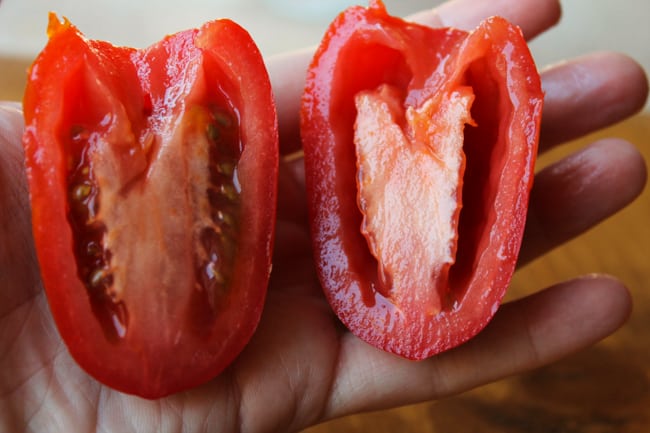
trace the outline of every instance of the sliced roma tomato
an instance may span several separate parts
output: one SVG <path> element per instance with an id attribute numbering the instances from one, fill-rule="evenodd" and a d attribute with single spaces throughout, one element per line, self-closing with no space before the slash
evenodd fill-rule
<path id="1" fill-rule="evenodd" d="M 269 80 L 260 54 L 247 32 L 229 20 L 212 21 L 197 29 L 175 34 L 144 50 L 116 47 L 101 41 L 86 40 L 69 22 L 50 16 L 49 43 L 32 66 L 24 100 L 26 128 L 24 139 L 36 248 L 47 296 L 56 324 L 74 359 L 91 375 L 113 388 L 153 399 L 203 383 L 221 372 L 247 344 L 259 321 L 269 278 L 275 211 L 278 158 L 277 120 Z"/>
<path id="2" fill-rule="evenodd" d="M 321 284 L 334 310 L 352 332 L 372 345 L 411 359 L 422 359 L 453 347 L 476 335 L 490 320 L 500 304 L 513 273 L 523 233 L 535 161 L 543 96 L 538 73 L 519 29 L 500 18 L 489 18 L 470 33 L 451 28 L 431 29 L 389 16 L 380 1 L 372 1 L 369 8 L 355 7 L 348 9 L 333 22 L 315 55 L 309 71 L 302 106 L 302 129 L 308 198 L 314 247 Z"/>

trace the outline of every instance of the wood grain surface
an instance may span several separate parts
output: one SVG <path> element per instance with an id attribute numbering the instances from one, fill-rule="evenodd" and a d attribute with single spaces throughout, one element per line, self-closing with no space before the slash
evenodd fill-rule
<path id="1" fill-rule="evenodd" d="M 634 311 L 629 321 L 619 332 L 593 347 L 536 371 L 497 382 L 449 399 L 374 413 L 357 415 L 333 421 L 308 429 L 304 433 L 404 432 L 421 433 L 477 432 L 486 433 L 536 432 L 587 433 L 650 433 L 650 190 L 646 189 L 641 197 L 623 211 L 582 236 L 519 270 L 515 276 L 508 297 L 521 297 L 537 288 L 551 285 L 559 281 L 592 272 L 612 274 L 623 280 L 632 291 L 635 303 Z M 646 112 L 624 122 L 555 150 L 539 161 L 544 164 L 577 149 L 593 139 L 608 136 L 623 137 L 638 145 L 646 159 L 650 161 L 650 113 Z M 21 59 L 3 59 L 0 63 L 0 99 L 21 100 L 28 61 Z"/>
<path id="2" fill-rule="evenodd" d="M 21 58 L 0 58 L 0 101 L 5 100 L 17 101 L 22 100 L 22 96 L 24 91 L 26 80 L 27 72 L 30 62 L 29 60 Z"/>

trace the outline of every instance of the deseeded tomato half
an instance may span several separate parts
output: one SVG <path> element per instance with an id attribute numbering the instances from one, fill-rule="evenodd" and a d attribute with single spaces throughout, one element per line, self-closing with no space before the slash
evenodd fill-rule
<path id="1" fill-rule="evenodd" d="M 352 7 L 339 16 L 329 28 L 310 66 L 302 107 L 302 132 L 312 235 L 321 284 L 335 312 L 353 333 L 375 346 L 411 359 L 422 359 L 462 343 L 478 333 L 496 312 L 513 272 L 522 237 L 536 154 L 543 95 L 538 74 L 520 30 L 497 16 L 484 21 L 471 33 L 449 28 L 427 28 L 388 15 L 381 1 L 371 1 L 370 8 Z"/>
<path id="2" fill-rule="evenodd" d="M 277 171 L 277 121 L 270 85 L 262 57 L 247 32 L 229 20 L 211 21 L 200 28 L 175 34 L 146 49 L 136 50 L 85 39 L 75 27 L 50 15 L 49 42 L 31 68 L 24 101 L 26 127 L 24 143 L 33 219 L 33 230 L 43 282 L 56 324 L 73 357 L 92 376 L 118 390 L 153 399 L 203 383 L 222 371 L 248 342 L 259 321 L 269 277 L 275 214 Z"/>

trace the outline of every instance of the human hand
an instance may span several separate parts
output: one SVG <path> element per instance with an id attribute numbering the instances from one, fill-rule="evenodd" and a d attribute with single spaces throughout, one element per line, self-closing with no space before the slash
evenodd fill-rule
<path id="1" fill-rule="evenodd" d="M 89 378 L 71 359 L 56 330 L 41 287 L 31 239 L 20 142 L 22 123 L 18 106 L 12 105 L 0 109 L 0 380 L 0 431 L 87 432 L 100 430 L 125 432 L 198 431 L 295 431 L 329 418 L 448 396 L 497 379 L 541 366 L 598 341 L 621 325 L 630 311 L 630 298 L 622 284 L 608 277 L 591 276 L 559 284 L 503 306 L 487 328 L 467 344 L 422 362 L 407 361 L 372 348 L 341 328 L 321 293 L 314 271 L 307 228 L 300 158 L 288 158 L 282 165 L 274 267 L 265 310 L 257 332 L 242 354 L 223 374 L 199 388 L 152 402 L 114 391 Z M 615 139 L 599 142 L 537 174 L 520 262 L 530 261 L 575 236 L 620 209 L 639 193 L 645 181 L 645 167 L 638 153 L 630 144 Z M 547 100 L 543 118 L 542 151 L 628 116 L 643 105 L 648 87 L 641 69 L 628 58 L 613 54 L 600 54 L 565 63 L 542 73 Z M 471 28 L 484 16 L 500 13 L 521 26 L 529 38 L 553 24 L 559 15 L 556 0 L 503 0 L 466 6 L 470 0 L 459 0 L 413 17 L 423 23 Z M 269 59 L 269 67 L 278 101 L 283 152 L 296 148 L 300 84 L 309 56 L 308 52 Z"/>

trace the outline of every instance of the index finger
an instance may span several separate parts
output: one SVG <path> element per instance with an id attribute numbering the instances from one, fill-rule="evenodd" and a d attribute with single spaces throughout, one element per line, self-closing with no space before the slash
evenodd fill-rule
<path id="1" fill-rule="evenodd" d="M 484 18 L 495 15 L 502 16 L 520 27 L 526 38 L 531 38 L 555 24 L 560 18 L 560 8 L 558 0 L 499 0 L 487 1 L 465 0 L 453 0 L 438 7 L 420 12 L 406 18 L 421 24 L 436 27 L 455 27 L 467 30 L 474 29 Z M 299 116 L 301 95 L 303 91 L 306 72 L 314 51 L 312 47 L 298 51 L 271 57 L 267 61 L 267 65 L 273 89 L 274 89 L 278 114 L 280 135 L 280 150 L 283 155 L 300 150 Z"/>
<path id="2" fill-rule="evenodd" d="M 436 8 L 419 12 L 407 18 L 412 21 L 432 27 L 454 27 L 466 30 L 472 30 L 486 17 L 496 15 L 503 17 L 520 27 L 526 39 L 531 39 L 557 23 L 561 14 L 561 10 L 559 2 L 555 0 L 543 0 L 539 1 L 531 0 L 516 1 L 510 0 L 474 1 L 470 0 L 453 0 L 445 3 Z"/>

